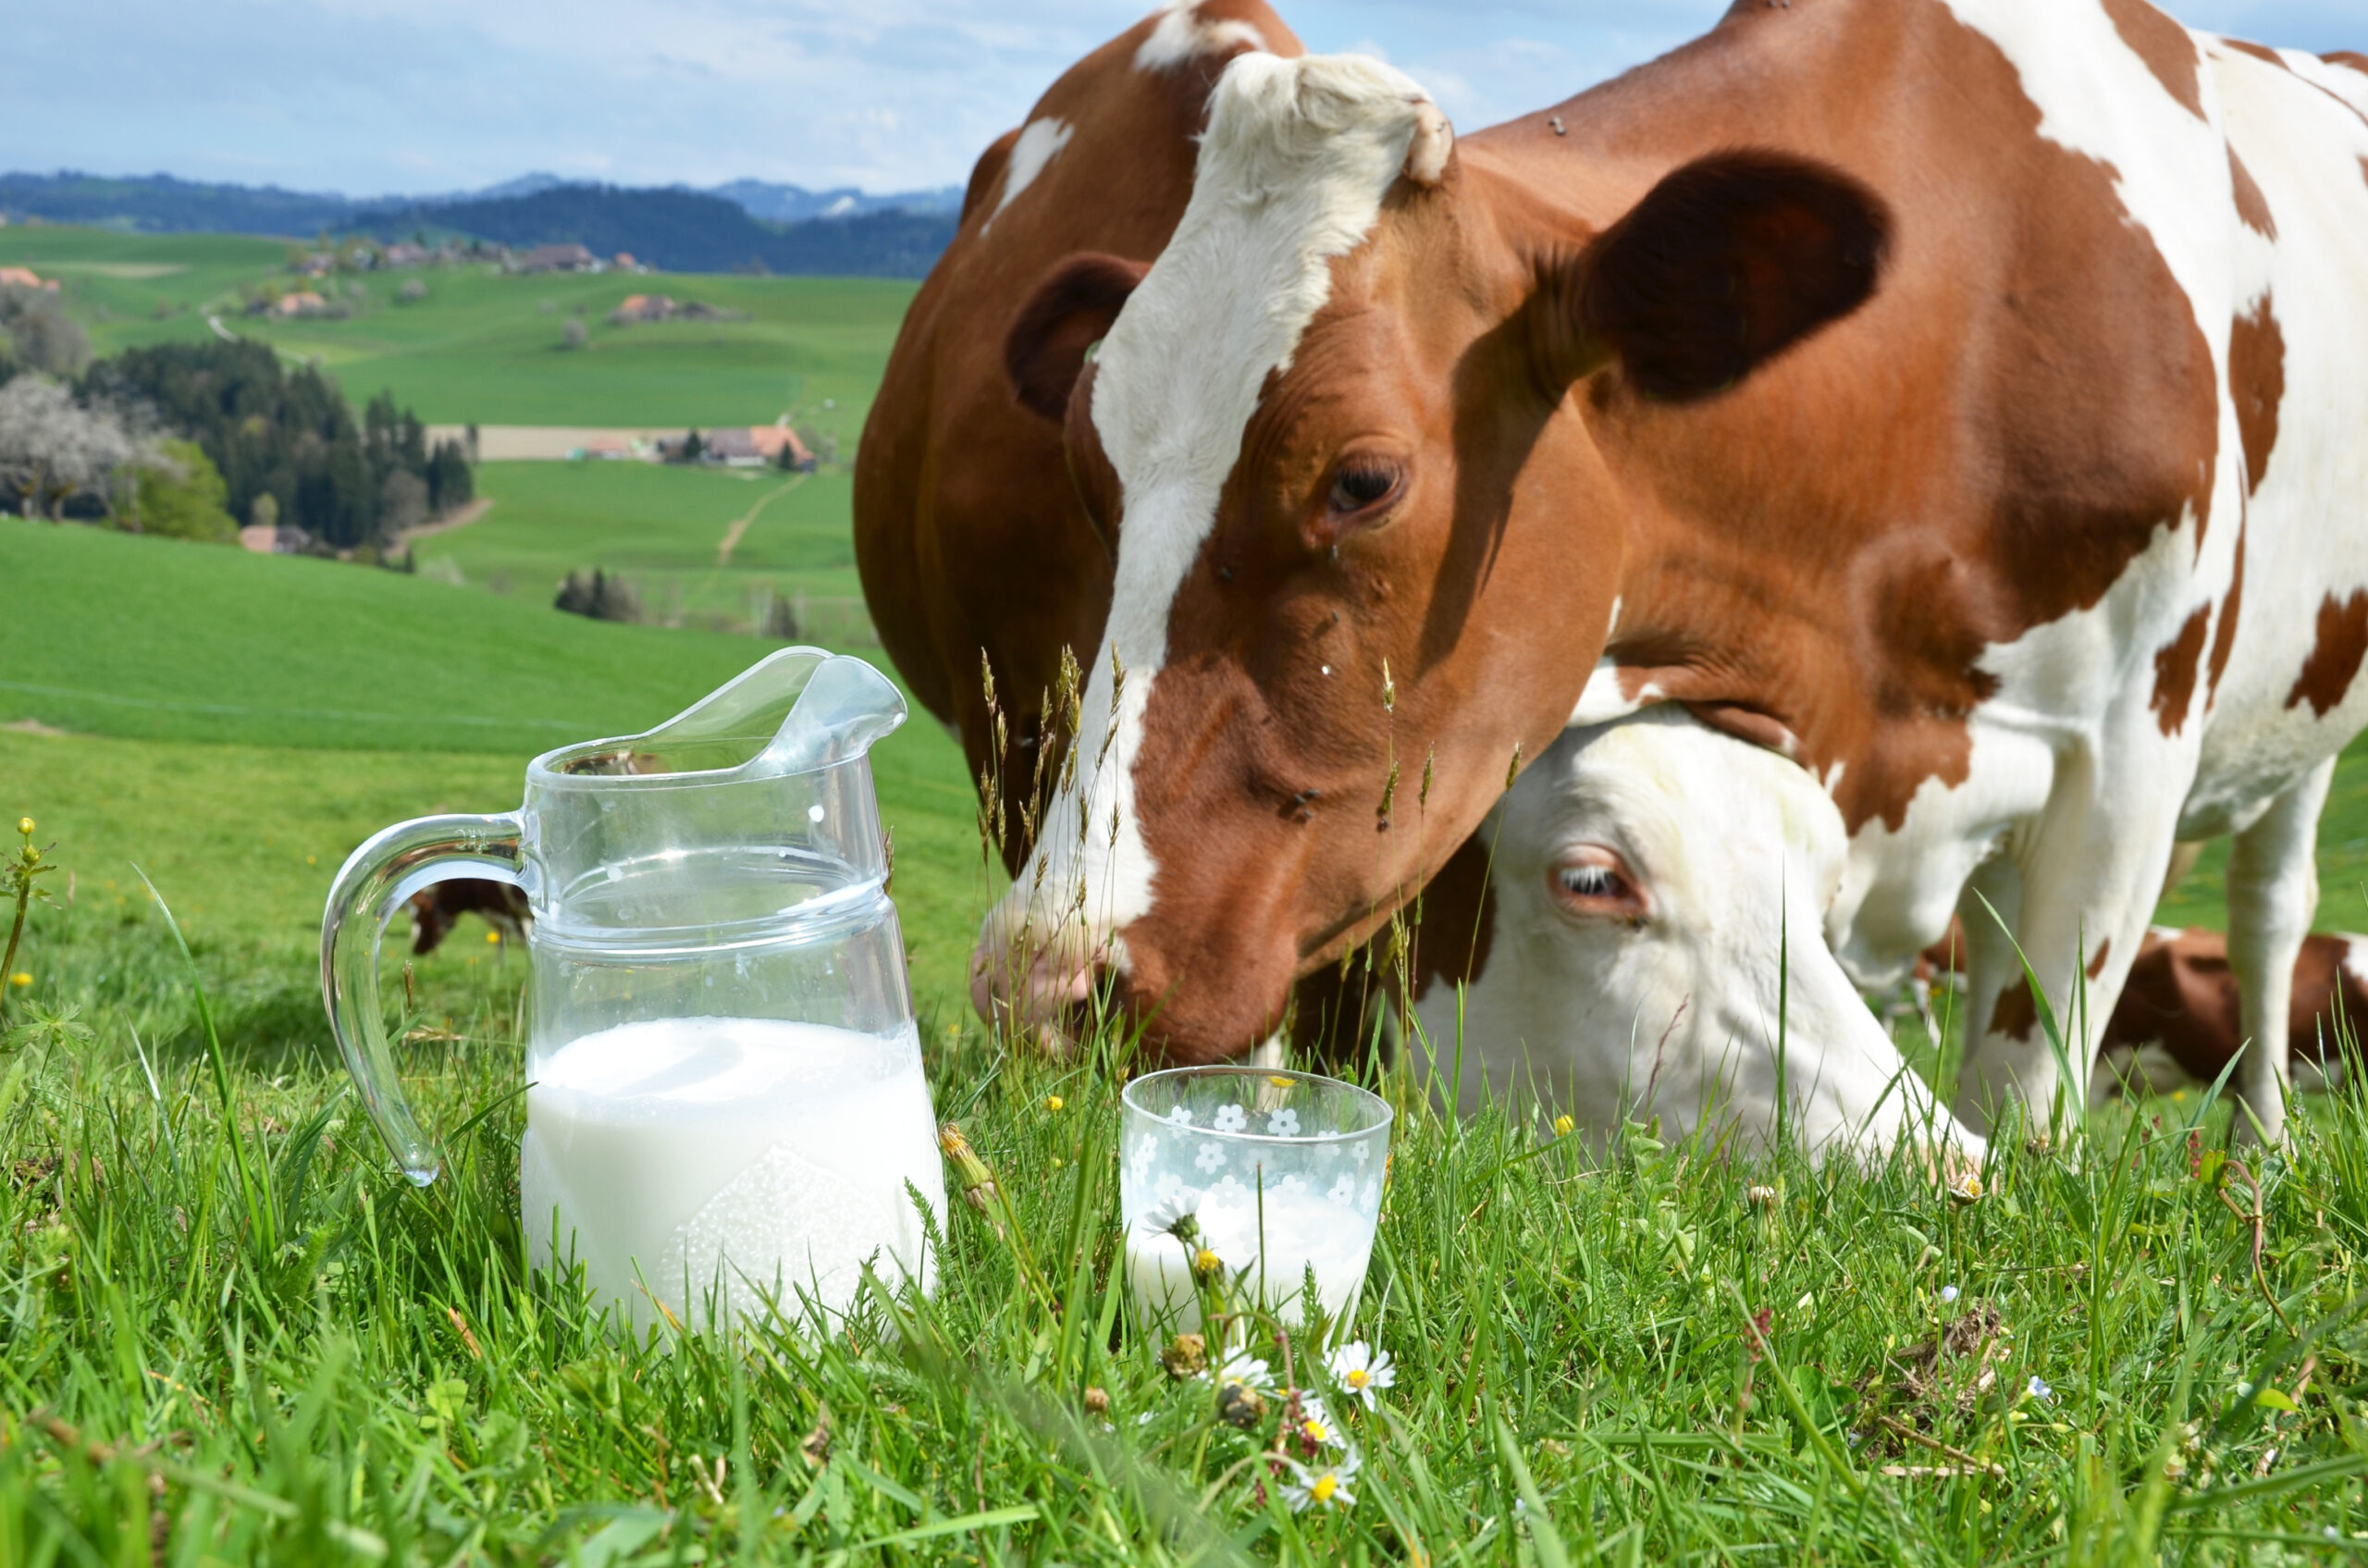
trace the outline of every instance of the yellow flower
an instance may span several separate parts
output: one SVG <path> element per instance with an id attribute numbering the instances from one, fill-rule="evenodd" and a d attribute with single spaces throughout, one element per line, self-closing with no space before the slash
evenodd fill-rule
<path id="1" fill-rule="evenodd" d="M 1573 1118 L 1568 1113 L 1557 1117 L 1552 1126 L 1557 1136 L 1568 1136 L 1573 1131 L 1575 1125 Z"/>
<path id="2" fill-rule="evenodd" d="M 1213 1250 L 1202 1248 L 1195 1254 L 1194 1266 L 1196 1271 L 1204 1274 L 1214 1274 L 1221 1266 L 1221 1260 Z M 20 977 L 20 982 L 29 981 L 30 976 Z"/>
<path id="3" fill-rule="evenodd" d="M 308 866 L 316 864 L 316 857 L 309 854 L 305 858 L 305 862 Z"/>
<path id="4" fill-rule="evenodd" d="M 1268 1082 L 1275 1087 L 1287 1089 L 1292 1087 L 1296 1080 L 1287 1076 L 1274 1075 L 1269 1075 Z"/>
<path id="5" fill-rule="evenodd" d="M 1057 1095 L 1048 1095 L 1045 1101 L 1045 1108 L 1050 1112 L 1057 1112 L 1062 1110 L 1066 1105 L 1064 1099 Z"/>
<path id="6" fill-rule="evenodd" d="M 1968 1204 L 1981 1199 L 1984 1190 L 1978 1174 L 1968 1169 L 1947 1184 L 1949 1196 L 1956 1202 Z"/>
<path id="7" fill-rule="evenodd" d="M 30 817 L 21 817 L 18 825 L 19 833 L 29 837 L 35 830 L 35 821 Z"/>
<path id="8" fill-rule="evenodd" d="M 1320 1505 L 1328 1502 L 1338 1490 L 1338 1475 L 1326 1473 L 1318 1476 L 1309 1489 L 1312 1501 Z"/>
<path id="9" fill-rule="evenodd" d="M 2177 1089 L 2172 1092 L 2170 1097 L 2175 1103 L 2183 1102 L 2188 1097 L 2185 1089 Z"/>
<path id="10" fill-rule="evenodd" d="M 497 945 L 502 940 L 499 930 L 488 930 L 486 935 L 486 941 L 489 944 Z"/>
<path id="11" fill-rule="evenodd" d="M 21 971 L 9 976 L 11 983 L 18 987 L 30 986 L 32 982 L 34 977 L 30 973 Z"/>

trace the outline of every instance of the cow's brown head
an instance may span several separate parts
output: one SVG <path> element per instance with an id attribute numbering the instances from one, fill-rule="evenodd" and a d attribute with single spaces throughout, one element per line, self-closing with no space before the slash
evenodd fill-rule
<path id="1" fill-rule="evenodd" d="M 1881 260 L 1886 222 L 1874 200 L 1838 174 L 1775 155 L 1736 152 L 1681 167 L 1601 231 L 1527 190 L 1488 155 L 1454 153 L 1447 122 L 1410 79 L 1361 57 L 1238 58 L 1217 86 L 1190 204 L 1172 241 L 1140 281 L 1101 258 L 1072 258 L 1017 319 L 1008 363 L 1030 404 L 1066 421 L 1069 463 L 1090 512 L 1117 546 L 1114 606 L 1084 703 L 1075 784 L 1055 800 L 1031 860 L 982 931 L 975 991 L 981 1006 L 1041 1019 L 1104 988 L 1171 1060 L 1199 1062 L 1244 1051 L 1276 1025 L 1291 981 L 1373 932 L 1463 841 L 1523 759 L 1539 754 L 1569 719 L 1614 617 L 1634 495 L 1592 429 L 1591 392 L 1613 378 L 1653 400 L 1707 400 L 1869 295 Z"/>

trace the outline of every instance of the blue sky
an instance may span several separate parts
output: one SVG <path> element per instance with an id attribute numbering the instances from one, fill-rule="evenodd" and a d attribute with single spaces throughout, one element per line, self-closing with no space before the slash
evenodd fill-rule
<path id="1" fill-rule="evenodd" d="M 10 26 L 0 168 L 179 175 L 364 194 L 473 188 L 534 169 L 623 183 L 715 182 L 741 177 L 885 191 L 960 182 L 979 148 L 1014 123 L 1060 68 L 1134 19 L 1147 0 L 56 0 L 21 6 Z M 1282 0 L 1278 7 L 1313 49 L 1378 52 L 1421 79 L 1462 126 L 1476 127 L 1552 102 L 1702 31 L 1726 6 L 1720 0 Z M 2352 0 L 2172 0 L 2182 20 L 2287 44 L 2368 48 L 2368 5 Z"/>

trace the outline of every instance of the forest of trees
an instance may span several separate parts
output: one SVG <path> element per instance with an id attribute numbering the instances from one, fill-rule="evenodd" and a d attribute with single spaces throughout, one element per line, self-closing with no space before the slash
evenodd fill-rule
<path id="1" fill-rule="evenodd" d="M 403 529 L 465 504 L 473 496 L 472 470 L 459 442 L 428 443 L 421 422 L 384 391 L 369 402 L 358 423 L 337 388 L 313 365 L 285 366 L 266 344 L 244 340 L 180 342 L 129 350 L 90 366 L 78 389 L 87 405 L 143 409 L 156 423 L 195 441 L 223 477 L 229 512 L 243 524 L 267 520 L 297 526 L 331 549 L 380 545 Z"/>

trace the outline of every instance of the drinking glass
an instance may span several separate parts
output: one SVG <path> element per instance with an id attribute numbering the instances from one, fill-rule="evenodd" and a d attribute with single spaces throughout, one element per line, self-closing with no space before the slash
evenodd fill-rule
<path id="1" fill-rule="evenodd" d="M 1306 1317 L 1312 1305 L 1336 1331 L 1350 1317 L 1369 1264 L 1388 1163 L 1391 1109 L 1381 1098 L 1350 1084 L 1315 1074 L 1251 1067 L 1202 1067 L 1159 1071 L 1135 1079 L 1123 1092 L 1121 1197 L 1128 1265 L 1138 1310 L 1147 1325 L 1199 1332 L 1202 1315 L 1195 1275 L 1220 1279 L 1232 1307 L 1261 1304 L 1289 1322 Z M 1304 1286 L 1312 1269 L 1317 1297 L 1308 1302 Z"/>

